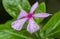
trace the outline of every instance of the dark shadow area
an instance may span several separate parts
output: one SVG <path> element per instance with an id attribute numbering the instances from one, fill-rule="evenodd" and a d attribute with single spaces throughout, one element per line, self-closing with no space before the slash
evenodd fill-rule
<path id="1" fill-rule="evenodd" d="M 38 2 L 40 3 L 46 0 L 29 0 L 30 4 L 32 5 L 36 2 Z"/>
<path id="2" fill-rule="evenodd" d="M 39 0 L 29 0 L 29 3 L 32 5 L 37 1 Z"/>
<path id="3" fill-rule="evenodd" d="M 45 3 L 46 1 L 47 12 L 52 13 L 54 13 L 60 10 L 60 0 L 46 0 Z"/>
<path id="4" fill-rule="evenodd" d="M 2 4 L 2 0 L 0 0 L 0 24 L 2 24 L 9 20 L 13 19 L 12 18 L 5 10 Z"/>

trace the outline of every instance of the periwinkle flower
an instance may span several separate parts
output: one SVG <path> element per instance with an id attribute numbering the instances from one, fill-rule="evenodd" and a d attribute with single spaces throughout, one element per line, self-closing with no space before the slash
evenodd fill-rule
<path id="1" fill-rule="evenodd" d="M 39 30 L 40 29 L 39 25 L 35 22 L 33 18 L 36 17 L 37 17 L 41 18 L 39 17 L 44 18 L 50 16 L 52 14 L 45 13 L 41 13 L 33 14 L 35 9 L 38 7 L 38 2 L 36 2 L 32 7 L 29 13 L 29 15 L 26 11 L 25 12 L 22 8 L 21 11 L 17 19 L 17 20 L 12 23 L 12 28 L 14 28 L 14 29 L 19 31 L 20 30 L 21 30 L 24 24 L 28 19 L 29 21 L 27 28 L 27 31 L 31 33 L 33 33 Z M 23 17 L 24 17 L 24 18 L 23 19 Z"/>

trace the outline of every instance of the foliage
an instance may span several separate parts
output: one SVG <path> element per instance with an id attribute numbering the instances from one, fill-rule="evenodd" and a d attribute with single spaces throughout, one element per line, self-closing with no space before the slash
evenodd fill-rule
<path id="1" fill-rule="evenodd" d="M 28 1 L 29 0 L 2 0 L 3 5 L 5 9 L 8 13 L 10 15 L 15 19 L 8 21 L 4 24 L 0 24 L 0 39 L 53 39 L 57 37 L 60 37 L 60 11 L 55 13 L 56 14 L 52 14 L 52 16 L 47 23 L 46 22 L 44 26 L 42 26 L 42 28 L 40 29 L 40 33 L 39 31 L 35 33 L 31 34 L 27 32 L 25 28 L 24 27 L 21 31 L 17 31 L 11 28 L 11 23 L 14 22 L 12 21 L 16 19 L 20 12 L 20 8 L 21 8 L 28 12 L 30 11 L 31 6 Z M 35 11 L 35 13 L 42 12 L 46 12 L 46 6 L 44 2 L 43 2 L 41 3 L 40 3 L 38 7 Z M 35 18 L 36 22 L 40 25 L 42 24 L 40 24 L 44 19 L 43 18 L 37 19 L 39 18 Z M 26 26 L 26 25 L 27 24 L 23 25 Z"/>

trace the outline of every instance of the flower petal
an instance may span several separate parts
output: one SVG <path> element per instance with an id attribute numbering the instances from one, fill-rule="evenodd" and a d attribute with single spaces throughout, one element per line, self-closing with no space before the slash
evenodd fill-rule
<path id="1" fill-rule="evenodd" d="M 53 14 L 43 13 L 37 13 L 39 14 L 34 14 L 34 17 L 39 17 L 44 18 L 49 16 Z"/>
<path id="2" fill-rule="evenodd" d="M 29 21 L 29 23 L 27 27 L 27 31 L 31 33 L 31 34 L 35 32 L 40 29 L 40 28 L 33 19 L 32 17 Z"/>
<path id="3" fill-rule="evenodd" d="M 27 12 L 21 9 L 21 11 L 17 19 L 19 19 L 27 15 L 28 15 Z"/>
<path id="4" fill-rule="evenodd" d="M 24 19 L 17 20 L 12 23 L 12 28 L 14 28 L 16 30 L 21 30 L 24 24 L 27 20 L 27 18 L 22 18 Z"/>
<path id="5" fill-rule="evenodd" d="M 36 8 L 38 7 L 38 2 L 36 2 L 31 8 L 30 13 L 33 13 Z"/>

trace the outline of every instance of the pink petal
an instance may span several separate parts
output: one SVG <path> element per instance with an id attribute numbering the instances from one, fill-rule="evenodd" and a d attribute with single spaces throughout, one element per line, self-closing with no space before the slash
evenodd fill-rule
<path id="1" fill-rule="evenodd" d="M 44 13 L 37 13 L 39 14 L 34 14 L 34 17 L 39 17 L 44 18 L 50 16 L 52 14 Z"/>
<path id="2" fill-rule="evenodd" d="M 21 30 L 24 24 L 27 20 L 27 18 L 25 18 L 17 20 L 12 23 L 12 28 L 14 28 L 16 30 Z"/>
<path id="3" fill-rule="evenodd" d="M 30 11 L 30 13 L 33 13 L 38 6 L 38 2 L 36 2 L 32 7 Z"/>
<path id="4" fill-rule="evenodd" d="M 19 19 L 27 15 L 27 12 L 23 10 L 22 9 L 17 19 Z"/>
<path id="5" fill-rule="evenodd" d="M 27 31 L 31 33 L 31 34 L 35 32 L 41 28 L 37 25 L 37 24 L 33 19 L 32 17 L 29 21 L 29 23 L 27 27 Z"/>

